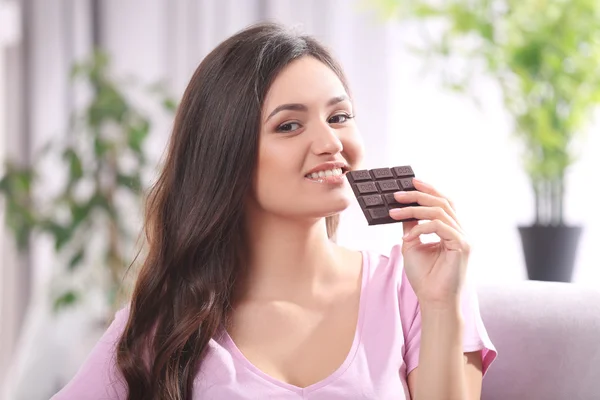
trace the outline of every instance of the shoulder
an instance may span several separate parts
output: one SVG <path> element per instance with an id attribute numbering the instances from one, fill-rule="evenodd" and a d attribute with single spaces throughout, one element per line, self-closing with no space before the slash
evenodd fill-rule
<path id="1" fill-rule="evenodd" d="M 91 353 L 90 358 L 97 362 L 101 361 L 109 365 L 116 365 L 116 359 L 117 347 L 128 321 L 130 312 L 129 304 L 118 310 L 113 316 L 112 320 L 108 321 L 108 325 L 107 328 Z"/>
<path id="2" fill-rule="evenodd" d="M 108 339 L 112 341 L 116 345 L 120 338 L 126 326 L 129 319 L 130 311 L 130 305 L 128 304 L 119 309 L 114 315 L 110 323 L 104 336 L 104 339 Z"/>
<path id="3" fill-rule="evenodd" d="M 114 399 L 126 399 L 126 386 L 116 363 L 116 348 L 127 323 L 130 309 L 127 305 L 115 313 L 112 320 L 102 336 L 95 345 L 75 375 L 51 400 L 84 399 L 97 399 L 101 398 Z"/>
<path id="4" fill-rule="evenodd" d="M 399 244 L 391 247 L 390 251 L 386 254 L 370 250 L 362 250 L 364 261 L 364 266 L 367 270 L 369 291 L 377 293 L 379 297 L 384 297 L 387 302 L 393 301 L 397 303 L 401 312 L 412 316 L 418 308 L 418 302 L 415 294 L 405 273 L 402 252 L 402 246 Z"/>
<path id="5" fill-rule="evenodd" d="M 374 272 L 376 270 L 401 268 L 402 264 L 402 258 L 401 245 L 397 244 L 392 247 L 389 252 L 384 253 L 370 249 L 366 249 L 360 250 L 362 254 L 367 260 L 371 264 L 371 268 Z"/>
<path id="6" fill-rule="evenodd" d="M 390 251 L 386 254 L 374 251 L 367 250 L 362 252 L 366 260 L 365 265 L 369 264 L 369 292 L 373 293 L 377 293 L 377 297 L 389 307 L 393 303 L 394 318 L 399 318 L 405 334 L 413 325 L 419 313 L 419 304 L 418 299 L 411 285 L 405 272 L 401 243 L 391 247 Z"/>
<path id="7" fill-rule="evenodd" d="M 388 253 L 382 253 L 371 250 L 362 250 L 365 266 L 369 270 L 370 280 L 377 282 L 378 281 L 385 281 L 400 290 L 405 286 L 409 284 L 404 271 L 404 267 L 401 244 L 393 246 Z"/>

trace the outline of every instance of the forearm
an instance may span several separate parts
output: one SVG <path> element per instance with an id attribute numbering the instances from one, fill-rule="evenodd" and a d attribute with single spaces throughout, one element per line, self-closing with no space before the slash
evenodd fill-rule
<path id="1" fill-rule="evenodd" d="M 463 329 L 463 322 L 459 306 L 444 308 L 429 307 L 421 305 L 421 337 L 418 373 L 414 400 L 465 400 L 467 394 L 466 389 L 463 349 L 462 345 Z"/>

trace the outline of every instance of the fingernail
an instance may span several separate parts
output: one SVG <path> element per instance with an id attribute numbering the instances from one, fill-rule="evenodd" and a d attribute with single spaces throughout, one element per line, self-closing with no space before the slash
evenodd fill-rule
<path id="1" fill-rule="evenodd" d="M 390 215 L 394 216 L 399 214 L 401 211 L 401 209 L 399 208 L 396 208 L 389 210 Z"/>
<path id="2" fill-rule="evenodd" d="M 400 192 L 395 192 L 395 194 L 399 196 L 403 196 L 407 195 L 407 193 L 403 191 L 398 191 Z"/>

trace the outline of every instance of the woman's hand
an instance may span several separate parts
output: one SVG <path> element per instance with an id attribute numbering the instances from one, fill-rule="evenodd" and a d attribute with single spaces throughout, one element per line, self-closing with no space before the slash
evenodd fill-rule
<path id="1" fill-rule="evenodd" d="M 421 206 L 399 208 L 390 210 L 390 216 L 398 220 L 414 218 L 425 222 L 413 221 L 403 222 L 403 229 L 404 233 L 402 251 L 406 275 L 421 305 L 444 308 L 458 306 L 460 299 L 460 293 L 465 279 L 470 247 L 457 219 L 452 202 L 446 198 L 430 185 L 413 178 L 414 187 L 418 190 L 412 191 L 395 193 L 396 201 L 403 203 L 417 203 Z M 432 233 L 437 234 L 441 240 L 437 242 L 423 244 L 420 239 L 420 235 Z"/>

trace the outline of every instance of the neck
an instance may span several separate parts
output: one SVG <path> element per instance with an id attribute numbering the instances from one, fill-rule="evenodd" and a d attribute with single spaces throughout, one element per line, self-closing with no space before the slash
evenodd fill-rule
<path id="1" fill-rule="evenodd" d="M 325 219 L 297 220 L 271 214 L 267 215 L 262 215 L 248 218 L 246 237 L 248 246 L 247 268 L 239 294 L 243 298 L 269 298 L 294 297 L 296 293 L 314 293 L 336 279 L 342 272 L 339 247 L 328 238 Z"/>

